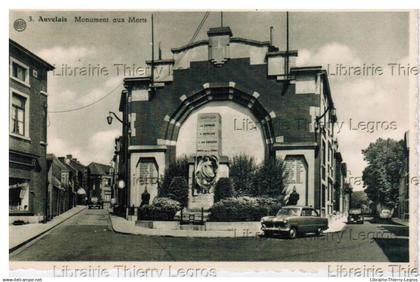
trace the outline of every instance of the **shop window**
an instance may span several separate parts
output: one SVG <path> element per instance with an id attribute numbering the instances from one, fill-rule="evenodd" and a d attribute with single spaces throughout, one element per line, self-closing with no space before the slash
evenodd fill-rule
<path id="1" fill-rule="evenodd" d="M 10 212 L 19 211 L 29 211 L 29 186 L 27 182 L 16 182 L 15 180 L 15 183 L 9 185 L 9 210 Z"/>

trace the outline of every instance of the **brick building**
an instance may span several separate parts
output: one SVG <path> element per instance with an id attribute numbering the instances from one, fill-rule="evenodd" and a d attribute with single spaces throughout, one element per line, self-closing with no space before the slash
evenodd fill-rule
<path id="1" fill-rule="evenodd" d="M 89 175 L 89 182 L 88 197 L 90 200 L 93 196 L 103 201 L 103 203 L 110 204 L 111 200 L 112 192 L 112 167 L 108 165 L 93 162 L 88 165 Z"/>
<path id="2" fill-rule="evenodd" d="M 200 124 L 200 117 L 206 114 L 214 115 L 221 128 L 221 134 L 208 132 L 214 140 L 205 142 L 221 142 L 214 149 L 219 160 L 228 159 L 236 154 L 245 153 L 260 161 L 270 158 L 284 158 L 290 172 L 285 194 L 290 194 L 294 188 L 301 195 L 298 204 L 312 206 L 326 214 L 334 212 L 334 201 L 342 201 L 334 195 L 340 195 L 344 181 L 337 182 L 336 171 L 341 165 L 336 165 L 337 142 L 334 127 L 337 118 L 326 71 L 317 66 L 293 67 L 297 51 L 281 51 L 270 43 L 235 37 L 229 27 L 219 27 L 208 30 L 208 39 L 195 42 L 172 50 L 173 58 L 146 62 L 153 71 L 144 77 L 129 77 L 124 80 L 125 89 L 121 94 L 120 110 L 123 114 L 123 145 L 127 160 L 125 164 L 128 206 L 139 206 L 141 195 L 146 187 L 152 198 L 157 195 L 158 181 L 152 180 L 161 177 L 169 164 L 182 155 L 197 156 L 198 146 L 202 133 L 197 128 L 212 124 Z M 228 177 L 229 171 L 227 162 L 222 175 Z M 194 199 L 194 195 L 190 192 L 190 199 Z"/>
<path id="3" fill-rule="evenodd" d="M 82 164 L 78 159 L 73 157 L 74 156 L 70 154 L 63 157 L 57 158 L 63 163 L 69 167 L 71 172 L 71 179 L 74 188 L 76 200 L 75 200 L 77 204 L 85 204 L 89 186 L 89 172 L 88 167 Z"/>
<path id="4" fill-rule="evenodd" d="M 73 183 L 71 180 L 72 172 L 71 168 L 60 161 L 56 156 L 52 154 L 47 154 L 47 161 L 48 177 L 47 188 L 48 189 L 47 196 L 47 218 L 50 219 L 74 207 L 75 205 L 75 193 Z"/>
<path id="5" fill-rule="evenodd" d="M 10 221 L 21 219 L 30 222 L 37 222 L 45 220 L 46 211 L 47 183 L 46 153 L 47 147 L 47 111 L 48 105 L 47 82 L 47 73 L 55 68 L 54 67 L 30 51 L 13 40 L 9 40 L 9 66 L 10 70 L 9 77 L 9 209 Z"/>

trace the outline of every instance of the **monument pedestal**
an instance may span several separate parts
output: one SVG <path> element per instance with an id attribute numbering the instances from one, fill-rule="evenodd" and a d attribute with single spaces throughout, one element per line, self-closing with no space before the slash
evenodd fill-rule
<path id="1" fill-rule="evenodd" d="M 223 156 L 219 157 L 219 164 L 215 182 L 209 190 L 204 193 L 200 191 L 201 189 L 195 181 L 195 169 L 197 164 L 196 161 L 196 157 L 189 158 L 189 171 L 188 184 L 189 190 L 188 201 L 188 205 L 187 207 L 189 211 L 201 211 L 202 207 L 206 211 L 212 207 L 214 203 L 214 188 L 218 180 L 223 177 L 229 177 L 229 160 L 227 156 Z"/>

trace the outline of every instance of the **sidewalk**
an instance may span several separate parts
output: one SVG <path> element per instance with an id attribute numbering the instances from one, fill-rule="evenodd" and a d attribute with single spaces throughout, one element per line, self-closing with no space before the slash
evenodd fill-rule
<path id="1" fill-rule="evenodd" d="M 250 237 L 254 237 L 258 236 L 259 230 L 206 230 L 208 231 L 200 230 L 186 230 L 164 229 L 154 229 L 135 225 L 135 222 L 126 220 L 127 219 L 110 214 L 111 221 L 113 230 L 118 233 L 138 235 L 158 236 L 181 237 L 190 237 L 213 238 L 229 238 Z"/>
<path id="2" fill-rule="evenodd" d="M 329 218 L 329 227 L 328 229 L 323 232 L 325 233 L 332 233 L 341 231 L 346 226 L 347 218 L 344 216 L 331 216 L 333 217 Z"/>
<path id="3" fill-rule="evenodd" d="M 9 252 L 11 252 L 30 241 L 36 238 L 63 222 L 87 208 L 86 206 L 77 206 L 60 215 L 55 217 L 50 221 L 46 223 L 31 224 L 19 225 L 9 225 Z"/>
<path id="4" fill-rule="evenodd" d="M 392 221 L 398 224 L 399 224 L 409 227 L 409 220 L 403 220 L 399 218 L 395 217 L 391 219 L 393 220 Z"/>
<path id="5" fill-rule="evenodd" d="M 187 230 L 169 228 L 165 229 L 150 228 L 138 225 L 136 225 L 134 221 L 129 221 L 124 218 L 110 214 L 110 218 L 113 230 L 118 233 L 138 235 L 159 236 L 182 237 L 191 237 L 214 238 L 223 238 L 256 237 L 261 233 L 259 223 L 255 226 L 252 226 L 227 230 L 197 230 L 185 229 Z M 340 217 L 332 220 L 329 225 L 329 229 L 325 231 L 326 233 L 339 232 L 346 226 L 344 219 Z"/>

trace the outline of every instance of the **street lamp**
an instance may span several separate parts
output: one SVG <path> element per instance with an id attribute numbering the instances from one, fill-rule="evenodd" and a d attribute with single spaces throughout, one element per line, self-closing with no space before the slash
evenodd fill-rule
<path id="1" fill-rule="evenodd" d="M 334 106 L 330 107 L 328 107 L 321 116 L 317 116 L 315 119 L 317 124 L 319 124 L 319 121 L 324 117 L 326 113 L 330 112 L 330 115 L 333 117 L 337 116 L 336 115 L 336 110 Z M 333 118 L 333 121 L 335 121 L 335 118 Z"/>
<path id="2" fill-rule="evenodd" d="M 109 111 L 109 115 L 107 117 L 107 122 L 110 126 L 112 123 L 113 119 L 112 115 L 121 123 L 124 125 L 126 124 L 114 113 L 115 112 Z"/>
<path id="3" fill-rule="evenodd" d="M 118 188 L 120 189 L 124 189 L 126 184 L 125 185 L 125 181 L 122 179 L 121 178 L 118 182 Z"/>

